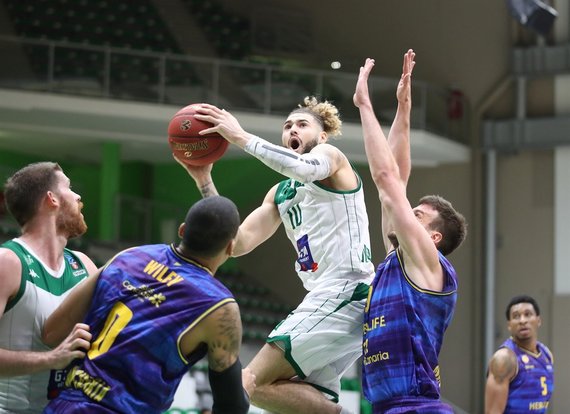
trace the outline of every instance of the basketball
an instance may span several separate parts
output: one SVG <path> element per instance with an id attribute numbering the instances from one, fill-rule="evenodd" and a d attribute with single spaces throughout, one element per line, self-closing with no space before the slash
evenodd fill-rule
<path id="1" fill-rule="evenodd" d="M 194 166 L 200 166 L 212 163 L 221 158 L 227 149 L 229 142 L 217 133 L 213 133 L 200 136 L 199 132 L 212 126 L 211 124 L 195 118 L 195 104 L 180 109 L 171 119 L 168 126 L 168 141 L 172 151 L 175 156 L 186 164 Z"/>

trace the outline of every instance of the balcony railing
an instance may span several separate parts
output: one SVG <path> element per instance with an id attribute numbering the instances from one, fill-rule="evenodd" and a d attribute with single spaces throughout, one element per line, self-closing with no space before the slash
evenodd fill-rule
<path id="1" fill-rule="evenodd" d="M 0 87 L 86 96 L 180 105 L 196 102 L 207 102 L 235 110 L 281 115 L 286 114 L 308 95 L 315 95 L 333 101 L 340 111 L 345 121 L 359 122 L 358 112 L 352 103 L 356 73 L 290 68 L 269 65 L 146 51 L 54 41 L 0 36 L 0 48 L 3 64 L 0 70 Z M 459 142 L 467 143 L 468 103 L 458 91 L 437 87 L 414 79 L 413 94 L 412 127 L 427 130 Z M 398 79 L 375 76 L 370 79 L 370 88 L 377 114 L 383 122 L 392 122 L 396 106 L 395 92 Z"/>

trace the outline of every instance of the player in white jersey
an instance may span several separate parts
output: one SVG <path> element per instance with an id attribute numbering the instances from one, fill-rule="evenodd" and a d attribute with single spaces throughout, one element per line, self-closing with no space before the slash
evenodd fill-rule
<path id="1" fill-rule="evenodd" d="M 48 393 L 55 394 L 65 377 L 61 371 L 75 358 L 81 358 L 84 354 L 82 350 L 89 347 L 90 334 L 83 326 L 79 326 L 56 348 L 51 350 L 41 342 L 41 330 L 44 322 L 71 289 L 91 272 L 96 271 L 96 266 L 85 254 L 64 249 L 68 239 L 83 234 L 87 228 L 81 213 L 82 203 L 79 195 L 71 190 L 70 181 L 56 163 L 42 162 L 29 165 L 18 171 L 7 180 L 4 189 L 7 208 L 21 227 L 22 235 L 1 245 L 0 250 L 0 413 L 39 413 L 48 402 Z"/>
<path id="2" fill-rule="evenodd" d="M 297 247 L 298 257 L 295 266 L 306 290 L 311 291 L 316 288 L 325 289 L 337 280 L 345 281 L 349 280 L 362 281 L 362 274 L 368 275 L 370 270 L 370 244 L 368 232 L 368 219 L 365 206 L 362 185 L 359 178 L 357 187 L 352 191 L 334 191 L 315 183 L 302 184 L 292 178 L 278 183 L 274 200 L 289 239 Z"/>
<path id="3" fill-rule="evenodd" d="M 205 104 L 198 106 L 196 118 L 212 123 L 213 127 L 202 133 L 217 132 L 276 171 L 290 178 L 272 187 L 261 205 L 246 218 L 239 229 L 234 256 L 246 254 L 273 235 L 282 222 L 297 253 L 296 269 L 308 293 L 300 305 L 270 333 L 267 342 L 248 366 L 256 376 L 257 387 L 252 397 L 253 404 L 274 413 L 342 413 L 349 412 L 338 404 L 341 376 L 361 354 L 361 325 L 368 289 L 374 270 L 371 259 L 368 224 L 361 180 L 343 153 L 328 142 L 330 136 L 340 135 L 341 123 L 336 107 L 328 102 L 319 102 L 314 98 L 305 98 L 304 104 L 290 113 L 284 124 L 282 134 L 283 147 L 272 144 L 243 130 L 234 116 L 224 110 Z M 203 167 L 188 167 L 181 163 L 194 179 L 204 198 L 217 193 L 211 178 L 211 165 Z"/>

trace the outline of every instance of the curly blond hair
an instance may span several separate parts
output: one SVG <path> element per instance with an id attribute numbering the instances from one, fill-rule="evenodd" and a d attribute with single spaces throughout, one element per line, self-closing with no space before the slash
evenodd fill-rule
<path id="1" fill-rule="evenodd" d="M 324 131 L 330 136 L 338 136 L 342 135 L 341 129 L 342 123 L 337 107 L 328 101 L 319 102 L 315 96 L 308 96 L 303 99 L 303 104 L 299 104 L 297 109 L 294 110 L 290 113 L 307 113 L 313 116 L 321 125 Z"/>

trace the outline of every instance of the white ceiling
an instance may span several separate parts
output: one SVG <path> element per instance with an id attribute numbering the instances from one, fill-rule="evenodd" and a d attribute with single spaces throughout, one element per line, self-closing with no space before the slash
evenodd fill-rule
<path id="1" fill-rule="evenodd" d="M 174 106 L 128 102 L 104 99 L 71 97 L 62 95 L 8 90 L 0 90 L 0 150 L 8 150 L 31 154 L 49 159 L 96 163 L 100 162 L 103 142 L 119 142 L 121 146 L 121 159 L 125 161 L 137 160 L 152 163 L 164 163 L 173 162 L 167 140 L 166 130 L 169 121 L 179 108 Z M 422 130 L 412 130 L 412 161 L 415 166 L 436 166 L 442 164 L 468 162 L 470 150 L 465 146 Z M 280 134 L 283 118 L 254 113 L 235 112 L 234 114 L 245 130 L 275 143 L 280 143 Z M 342 139 L 333 142 L 356 164 L 366 163 L 360 124 L 344 122 Z M 247 156 L 238 148 L 231 145 L 224 157 Z"/>

